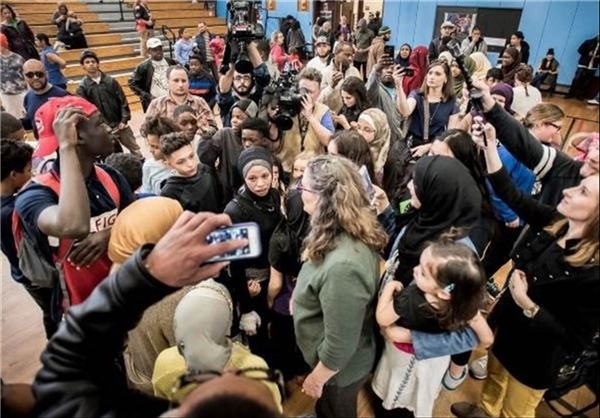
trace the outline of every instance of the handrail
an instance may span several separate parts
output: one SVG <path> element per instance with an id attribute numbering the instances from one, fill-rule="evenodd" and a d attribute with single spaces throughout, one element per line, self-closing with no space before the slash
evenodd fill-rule
<path id="1" fill-rule="evenodd" d="M 164 24 L 163 24 L 161 28 L 161 31 L 163 35 L 167 40 L 169 44 L 169 52 L 172 59 L 173 57 L 173 46 L 175 43 L 177 39 L 175 34 L 171 28 Z M 173 39 L 169 38 L 168 34 L 169 34 L 173 37 L 171 38 Z"/>

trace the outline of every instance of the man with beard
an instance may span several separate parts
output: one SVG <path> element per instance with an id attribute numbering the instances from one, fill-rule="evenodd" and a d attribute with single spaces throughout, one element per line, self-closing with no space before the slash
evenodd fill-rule
<path id="1" fill-rule="evenodd" d="M 249 73 L 243 73 L 236 70 L 234 63 L 230 63 L 230 67 L 228 71 L 220 77 L 218 89 L 217 100 L 224 127 L 231 127 L 231 116 L 230 111 L 234 103 L 241 99 L 252 99 L 257 105 L 261 103 L 264 88 L 269 85 L 271 78 L 267 67 L 264 63 L 258 50 L 255 43 L 251 42 L 247 47 L 248 58 L 253 67 L 253 71 Z"/>
<path id="2" fill-rule="evenodd" d="M 151 117 L 160 116 L 174 119 L 174 112 L 177 107 L 184 105 L 190 106 L 197 114 L 199 118 L 199 128 L 203 131 L 203 135 L 212 136 L 218 129 L 211 110 L 205 100 L 200 97 L 189 94 L 189 80 L 187 71 L 183 66 L 177 65 L 167 69 L 168 90 L 166 94 L 151 101 L 146 112 L 146 117 Z"/>
<path id="3" fill-rule="evenodd" d="M 62 272 L 60 283 L 55 283 L 56 287 L 63 286 L 63 295 L 68 305 L 75 305 L 84 301 L 98 284 L 108 275 L 111 264 L 106 253 L 111 229 L 118 213 L 136 199 L 124 178 L 115 170 L 107 166 L 95 165 L 97 156 L 106 156 L 114 150 L 109 134 L 110 127 L 103 122 L 102 115 L 94 105 L 75 95 L 51 99 L 36 112 L 35 121 L 39 131 L 39 144 L 33 156 L 43 157 L 56 152 L 58 156 L 48 173 L 42 174 L 20 191 L 14 207 L 28 242 L 35 242 L 36 254 L 52 266 L 59 265 Z M 59 300 L 53 300 L 57 310 L 52 312 L 60 312 Z"/>
<path id="4" fill-rule="evenodd" d="M 353 33 L 354 39 L 355 54 L 354 57 L 354 65 L 360 72 L 363 79 L 365 80 L 368 55 L 372 43 L 375 37 L 375 35 L 373 31 L 367 27 L 367 22 L 364 18 L 359 20 L 357 25 L 358 29 Z"/>
<path id="5" fill-rule="evenodd" d="M 368 55 L 367 66 L 367 73 L 370 74 L 372 70 L 379 61 L 384 54 L 384 49 L 385 43 L 391 39 L 391 30 L 388 26 L 384 26 L 379 29 L 378 36 L 374 39 L 370 47 Z"/>
<path id="6" fill-rule="evenodd" d="M 450 21 L 446 21 L 442 23 L 440 30 L 440 36 L 432 40 L 429 46 L 429 63 L 437 60 L 441 52 L 448 50 L 447 45 L 453 38 L 456 26 Z"/>
<path id="7" fill-rule="evenodd" d="M 324 35 L 317 38 L 315 45 L 316 52 L 316 56 L 307 63 L 306 68 L 313 68 L 319 71 L 323 71 L 328 65 L 330 58 L 330 53 L 331 47 L 328 39 Z"/>
<path id="8" fill-rule="evenodd" d="M 145 113 L 152 99 L 166 95 L 168 91 L 167 70 L 169 66 L 177 64 L 171 59 L 164 56 L 162 42 L 157 38 L 150 38 L 147 42 L 147 50 L 150 57 L 139 64 L 134 70 L 128 82 L 131 89 L 134 93 L 140 97 L 142 107 Z"/>
<path id="9" fill-rule="evenodd" d="M 402 130 L 403 119 L 396 104 L 397 95 L 395 82 L 393 76 L 393 67 L 394 63 L 393 58 L 386 55 L 383 55 L 370 74 L 366 84 L 367 92 L 367 97 L 372 106 L 381 109 L 388 117 L 391 133 L 391 143 L 403 139 Z"/>
<path id="10" fill-rule="evenodd" d="M 24 63 L 23 68 L 23 72 L 26 82 L 30 89 L 25 96 L 23 104 L 27 115 L 21 119 L 24 129 L 28 130 L 33 129 L 34 136 L 38 140 L 38 131 L 34 121 L 35 114 L 40 107 L 52 97 L 61 97 L 69 95 L 66 91 L 50 84 L 47 75 L 44 65 L 39 60 L 31 59 Z"/>
<path id="11" fill-rule="evenodd" d="M 318 100 L 328 106 L 334 113 L 338 113 L 342 106 L 341 87 L 342 81 L 348 77 L 355 77 L 362 79 L 361 73 L 352 65 L 353 53 L 353 48 L 351 43 L 347 42 L 339 42 L 335 48 L 333 61 L 322 72 L 323 80 L 321 86 L 322 90 Z"/>

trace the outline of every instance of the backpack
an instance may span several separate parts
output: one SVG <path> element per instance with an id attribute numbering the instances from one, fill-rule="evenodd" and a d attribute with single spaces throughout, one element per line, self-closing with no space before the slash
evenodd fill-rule
<path id="1" fill-rule="evenodd" d="M 24 229 L 22 221 L 14 209 L 12 216 L 12 229 L 19 261 L 19 267 L 25 276 L 35 285 L 44 288 L 54 288 L 60 284 L 63 295 L 67 299 L 67 288 L 62 265 L 66 258 L 74 241 L 70 239 L 60 239 L 59 250 L 54 252 L 52 256 L 52 261 L 46 260 L 36 240 L 29 236 Z M 117 186 L 111 176 L 102 168 L 95 166 L 96 175 L 118 207 L 120 202 L 120 194 Z M 56 172 L 52 170 L 35 177 L 32 181 L 50 188 L 56 195 L 60 197 L 60 180 Z M 62 258 L 58 255 L 63 245 L 68 245 L 68 249 Z"/>

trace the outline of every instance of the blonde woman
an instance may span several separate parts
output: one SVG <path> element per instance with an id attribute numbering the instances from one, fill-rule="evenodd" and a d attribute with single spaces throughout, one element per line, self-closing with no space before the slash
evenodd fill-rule
<path id="1" fill-rule="evenodd" d="M 383 250 L 387 242 L 387 237 L 369 206 L 369 201 L 356 165 L 344 158 L 335 156 L 318 156 L 309 161 L 300 185 L 305 212 L 310 216 L 310 232 L 304 242 L 303 265 L 299 275 L 293 297 L 293 314 L 297 343 L 312 371 L 304 381 L 302 392 L 317 399 L 316 412 L 318 417 L 357 417 L 357 394 L 372 369 L 375 359 L 375 337 L 374 314 L 379 272 L 379 252 Z"/>
<path id="2" fill-rule="evenodd" d="M 280 31 L 276 31 L 271 35 L 270 50 L 270 60 L 275 64 L 280 72 L 284 71 L 285 64 L 288 59 L 288 57 L 284 49 L 284 34 Z"/>
<path id="3" fill-rule="evenodd" d="M 487 378 L 478 404 L 460 403 L 452 405 L 451 411 L 458 417 L 491 416 L 516 417 L 535 417 L 537 407 L 547 389 L 552 387 L 568 353 L 579 353 L 590 343 L 600 324 L 599 319 L 600 310 L 596 298 L 600 290 L 599 267 L 599 174 L 589 175 L 574 186 L 562 190 L 563 197 L 557 206 L 542 204 L 516 189 L 501 161 L 495 143 L 495 130 L 489 123 L 485 129 L 487 144 L 480 138 L 478 143 L 484 150 L 490 182 L 497 194 L 531 227 L 513 250 L 514 269 L 510 275 L 507 287 L 487 320 L 495 333 L 495 340 L 487 361 Z"/>

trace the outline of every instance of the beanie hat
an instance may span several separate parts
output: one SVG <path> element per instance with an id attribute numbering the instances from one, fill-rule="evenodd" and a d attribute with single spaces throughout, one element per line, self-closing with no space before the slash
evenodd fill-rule
<path id="1" fill-rule="evenodd" d="M 249 118 L 256 118 L 259 110 L 257 104 L 253 101 L 249 99 L 240 99 L 232 106 L 231 111 L 232 112 L 234 108 L 238 108 L 244 112 Z"/>
<path id="2" fill-rule="evenodd" d="M 99 63 L 99 59 L 96 53 L 90 50 L 86 50 L 82 52 L 80 58 L 80 64 L 83 65 L 84 60 L 87 58 L 92 58 L 98 63 Z"/>
<path id="3" fill-rule="evenodd" d="M 554 48 L 549 48 L 546 55 L 555 55 L 555 53 Z"/>
<path id="4" fill-rule="evenodd" d="M 51 98 L 36 111 L 35 116 L 35 122 L 38 133 L 38 146 L 33 155 L 36 157 L 43 157 L 51 154 L 58 150 L 59 144 L 53 128 L 53 123 L 59 110 L 68 106 L 72 106 L 81 108 L 84 114 L 89 117 L 98 110 L 96 106 L 84 99 L 78 96 L 72 96 L 68 96 Z"/>
<path id="5" fill-rule="evenodd" d="M 267 168 L 271 173 L 273 164 L 271 155 L 269 151 L 262 147 L 253 146 L 242 151 L 238 159 L 237 169 L 244 179 L 250 169 L 255 166 L 261 166 Z"/>
<path id="6" fill-rule="evenodd" d="M 391 33 L 391 29 L 387 26 L 384 26 L 380 28 L 378 32 L 379 35 L 385 35 Z"/>

